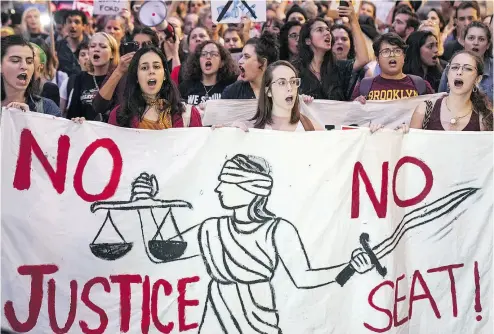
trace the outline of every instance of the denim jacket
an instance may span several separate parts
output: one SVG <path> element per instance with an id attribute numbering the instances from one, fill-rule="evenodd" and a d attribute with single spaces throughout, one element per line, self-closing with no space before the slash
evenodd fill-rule
<path id="1" fill-rule="evenodd" d="M 484 73 L 481 81 L 479 85 L 480 88 L 488 97 L 492 105 L 493 99 L 493 58 L 487 56 L 484 61 Z M 439 86 L 439 92 L 449 92 L 447 85 L 447 71 L 445 70 L 442 75 L 441 80 Z"/>

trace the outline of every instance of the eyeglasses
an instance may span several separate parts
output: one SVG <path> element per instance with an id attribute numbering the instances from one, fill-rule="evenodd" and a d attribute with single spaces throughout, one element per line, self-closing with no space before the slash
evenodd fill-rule
<path id="1" fill-rule="evenodd" d="M 301 83 L 301 79 L 299 78 L 292 78 L 288 80 L 284 78 L 280 78 L 272 82 L 271 85 L 276 84 L 280 87 L 283 88 L 287 88 L 289 82 L 292 88 L 297 88 L 299 87 Z"/>
<path id="2" fill-rule="evenodd" d="M 206 58 L 210 57 L 212 58 L 216 58 L 220 57 L 220 56 L 219 52 L 215 51 L 207 52 L 209 51 L 202 51 L 200 55 L 201 57 Z"/>
<path id="3" fill-rule="evenodd" d="M 470 65 L 466 64 L 462 65 L 455 63 L 450 65 L 449 64 L 449 69 L 454 72 L 459 72 L 457 71 L 461 68 L 463 73 L 464 72 L 471 73 L 475 71 L 476 69 Z"/>
<path id="4" fill-rule="evenodd" d="M 299 38 L 299 34 L 293 33 L 292 33 L 288 35 L 288 38 L 297 40 L 297 42 Z"/>
<path id="5" fill-rule="evenodd" d="M 396 56 L 402 56 L 404 52 L 405 51 L 399 48 L 395 49 L 389 49 L 387 48 L 382 50 L 378 53 L 382 56 L 386 58 L 391 57 L 391 55 Z"/>

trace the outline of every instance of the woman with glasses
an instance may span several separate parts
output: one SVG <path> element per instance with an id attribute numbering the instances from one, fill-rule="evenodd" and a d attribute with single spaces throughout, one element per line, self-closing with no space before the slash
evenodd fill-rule
<path id="1" fill-rule="evenodd" d="M 280 40 L 280 60 L 284 60 L 292 62 L 295 60 L 298 54 L 298 43 L 300 32 L 302 25 L 299 21 L 289 21 L 281 27 L 279 42 Z"/>
<path id="2" fill-rule="evenodd" d="M 484 64 L 481 58 L 477 55 L 470 51 L 463 50 L 458 52 L 453 56 L 449 65 L 446 70 L 448 83 L 450 87 L 449 95 L 439 98 L 434 105 L 429 101 L 420 104 L 415 110 L 412 117 L 410 125 L 411 128 L 445 131 L 493 131 L 493 112 L 492 107 L 484 93 L 478 88 L 484 72 Z"/>
<path id="3" fill-rule="evenodd" d="M 202 42 L 196 49 L 195 53 L 190 55 L 184 68 L 184 80 L 180 85 L 180 93 L 185 102 L 190 105 L 197 105 L 202 104 L 211 99 L 221 99 L 222 93 L 225 87 L 235 82 L 237 77 L 236 66 L 229 52 L 220 44 L 211 40 Z"/>
<path id="4" fill-rule="evenodd" d="M 492 33 L 488 26 L 480 22 L 472 22 L 466 29 L 464 35 L 464 46 L 465 50 L 473 52 L 475 54 L 483 60 L 484 73 L 479 85 L 479 89 L 486 94 L 492 105 L 493 99 L 493 70 Z M 439 91 L 444 92 L 449 90 L 447 84 L 448 82 L 445 70 L 442 75 L 439 87 Z"/>
<path id="5" fill-rule="evenodd" d="M 353 86 L 351 82 L 352 72 L 360 70 L 363 67 L 370 61 L 364 36 L 361 29 L 358 21 L 358 17 L 350 1 L 348 7 L 342 6 L 338 7 L 338 12 L 341 17 L 348 17 L 353 35 L 353 40 L 356 52 L 355 60 L 337 61 L 332 51 L 332 38 L 329 25 L 321 18 L 312 19 L 306 22 L 301 30 L 299 40 L 299 54 L 296 65 L 299 70 L 302 83 L 300 89 L 302 93 L 313 97 L 316 99 L 325 99 L 345 101 L 349 99 Z"/>

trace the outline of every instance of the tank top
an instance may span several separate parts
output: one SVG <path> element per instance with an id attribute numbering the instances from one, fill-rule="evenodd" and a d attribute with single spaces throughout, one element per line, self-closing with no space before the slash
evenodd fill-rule
<path id="1" fill-rule="evenodd" d="M 440 97 L 435 103 L 433 109 L 431 113 L 429 122 L 427 128 L 429 130 L 446 131 L 442 125 L 440 115 L 441 111 L 441 107 L 444 97 Z M 467 125 L 460 131 L 480 131 L 480 123 L 478 114 L 475 112 L 471 112 L 470 119 Z"/>

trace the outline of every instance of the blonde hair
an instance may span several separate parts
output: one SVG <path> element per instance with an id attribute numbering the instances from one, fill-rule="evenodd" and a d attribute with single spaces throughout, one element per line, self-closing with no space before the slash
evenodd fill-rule
<path id="1" fill-rule="evenodd" d="M 103 29 L 105 29 L 108 22 L 113 20 L 122 22 L 121 23 L 121 27 L 123 32 L 126 33 L 128 32 L 128 25 L 129 27 L 128 21 L 125 17 L 117 15 L 109 15 L 111 16 L 106 16 L 103 21 L 104 27 L 103 25 Z"/>
<path id="2" fill-rule="evenodd" d="M 30 39 L 30 33 L 27 26 L 26 21 L 26 17 L 29 13 L 34 11 L 38 13 L 38 16 L 41 17 L 41 13 L 38 8 L 34 7 L 29 7 L 23 12 L 21 22 L 21 31 L 24 38 L 28 40 Z M 43 32 L 43 27 L 41 24 L 41 19 L 40 21 L 40 31 Z"/>
<path id="3" fill-rule="evenodd" d="M 114 37 L 104 32 L 96 32 L 92 37 L 89 43 L 90 46 L 92 40 L 97 36 L 101 36 L 105 37 L 111 50 L 112 55 L 110 61 L 110 67 L 108 68 L 116 68 L 119 62 L 119 48 L 117 42 Z M 94 72 L 94 66 L 91 61 L 91 59 L 89 59 L 86 66 L 88 70 L 88 72 Z"/>

